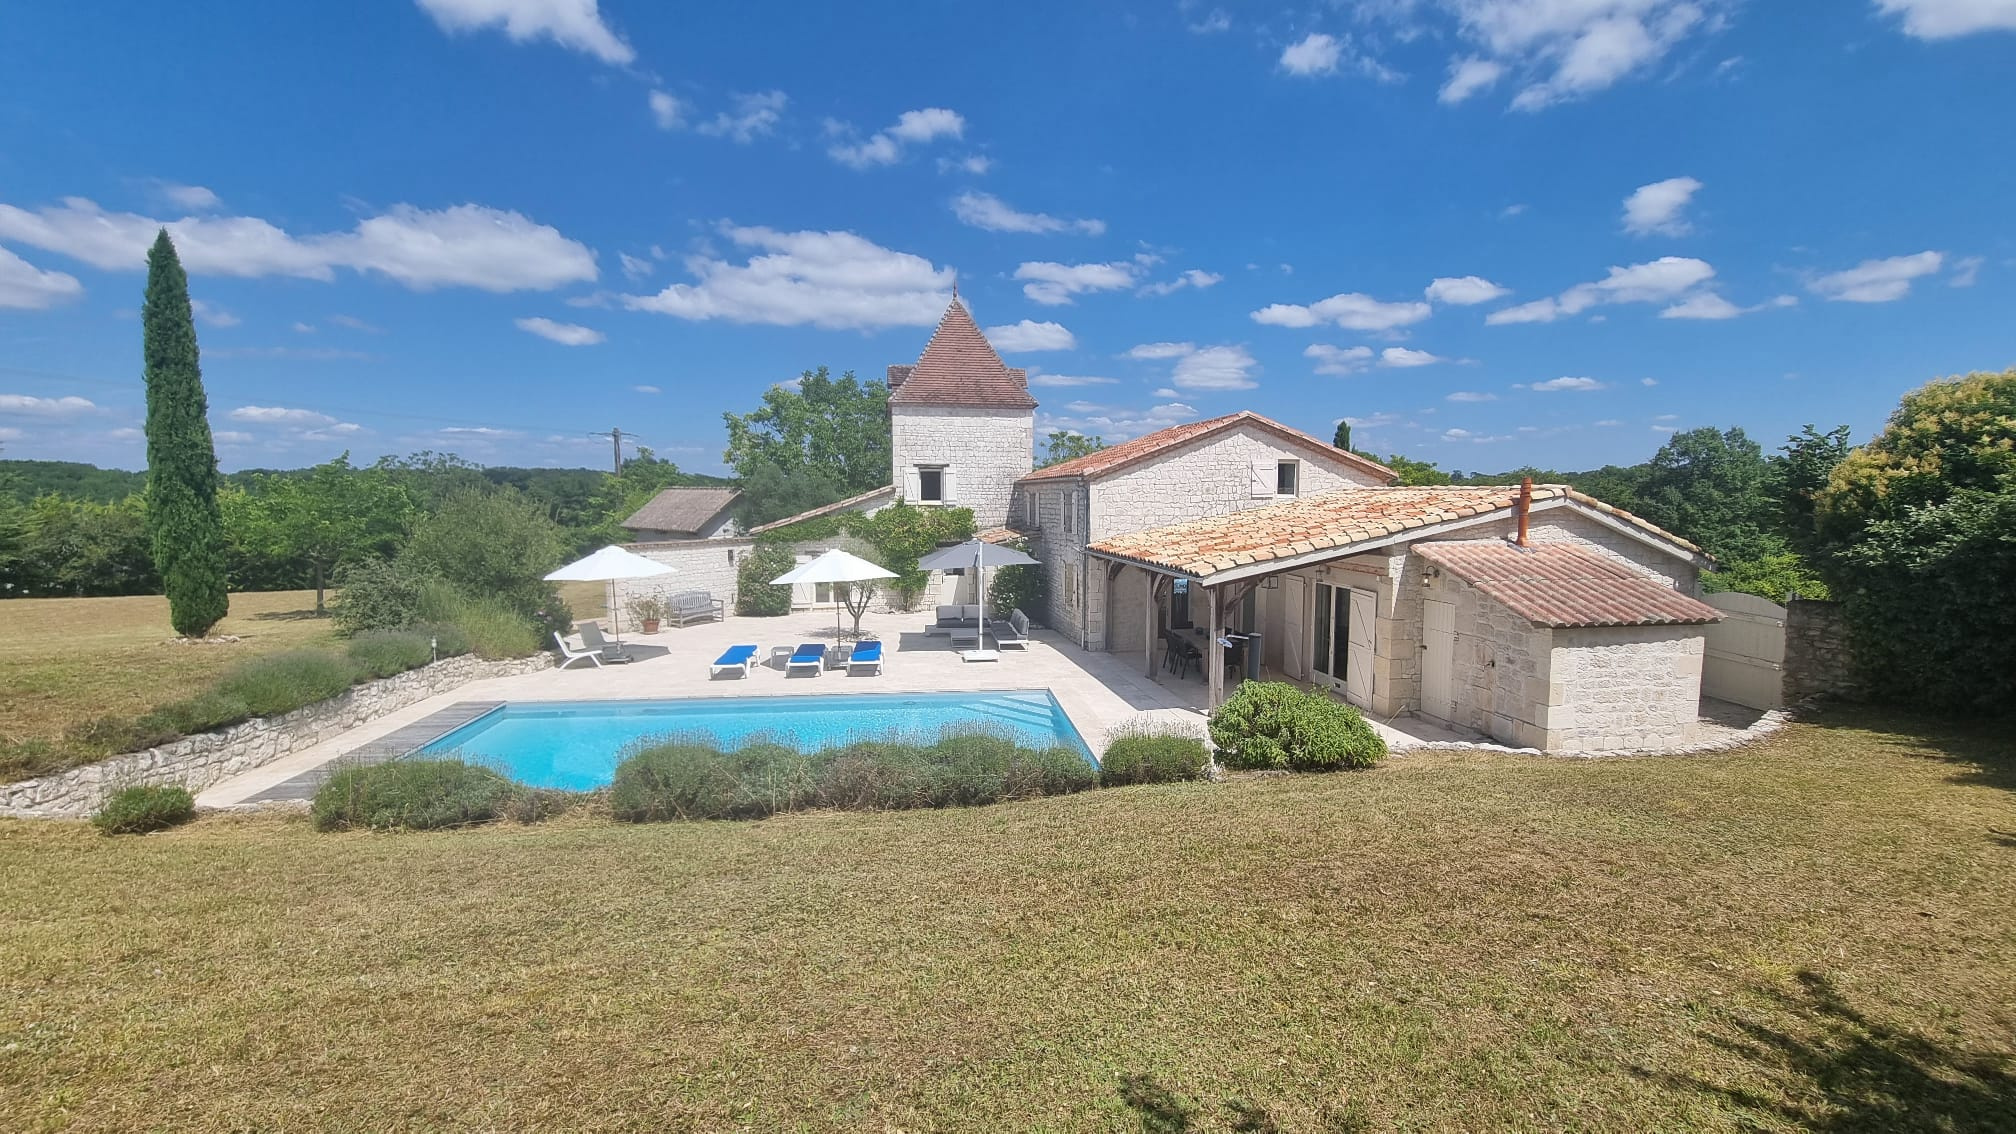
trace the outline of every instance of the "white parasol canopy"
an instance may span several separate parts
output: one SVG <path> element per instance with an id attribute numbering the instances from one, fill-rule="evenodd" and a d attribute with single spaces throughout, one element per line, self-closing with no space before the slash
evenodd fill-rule
<path id="1" fill-rule="evenodd" d="M 615 603 L 614 580 L 660 576 L 675 573 L 675 568 L 617 546 L 610 545 L 544 576 L 547 581 L 604 581 L 610 584 L 609 612 L 612 622 L 612 631 L 620 653 L 620 614 Z"/>
<path id="2" fill-rule="evenodd" d="M 807 563 L 798 566 L 773 580 L 775 585 L 792 585 L 800 583 L 846 583 L 899 577 L 894 572 L 840 549 L 831 549 Z M 840 608 L 836 606 L 836 642 L 841 637 Z"/>

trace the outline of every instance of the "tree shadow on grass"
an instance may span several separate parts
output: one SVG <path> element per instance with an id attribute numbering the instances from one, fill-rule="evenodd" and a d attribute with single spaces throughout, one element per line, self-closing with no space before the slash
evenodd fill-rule
<path id="1" fill-rule="evenodd" d="M 1144 1134 L 1182 1134 L 1190 1130 L 1194 1111 L 1186 1101 L 1146 1073 L 1130 1073 L 1121 1077 L 1119 1094 L 1122 1103 L 1138 1115 Z"/>
<path id="2" fill-rule="evenodd" d="M 1937 1131 L 1943 1134 L 1967 1134 L 2009 1131 L 2016 1111 L 2016 1079 L 2010 1056 L 1981 1056 L 1953 1050 L 1917 1033 L 1872 1019 L 1851 1006 L 1824 975 L 1801 970 L 1797 990 L 1771 989 L 1766 993 L 1786 1011 L 1813 1023 L 1803 1036 L 1751 1020 L 1735 1024 L 1736 1035 L 1711 1038 L 1711 1042 L 1754 1065 L 1799 1080 L 1784 1097 L 1770 1098 L 1751 1091 L 1641 1067 L 1631 1068 L 1635 1075 L 1670 1087 L 1717 1095 L 1748 1111 L 1785 1120 L 1814 1131 Z"/>
<path id="3" fill-rule="evenodd" d="M 2016 718 L 1958 718 L 1884 707 L 1856 705 L 1831 707 L 1814 722 L 1824 727 L 1863 730 L 1881 737 L 1881 745 L 1904 758 L 1944 763 L 1957 769 L 1950 779 L 1955 784 L 1985 786 L 2016 792 Z"/>
<path id="4" fill-rule="evenodd" d="M 301 610 L 260 612 L 249 616 L 254 621 L 310 621 L 327 617 L 327 614 L 321 614 L 310 608 Z"/>

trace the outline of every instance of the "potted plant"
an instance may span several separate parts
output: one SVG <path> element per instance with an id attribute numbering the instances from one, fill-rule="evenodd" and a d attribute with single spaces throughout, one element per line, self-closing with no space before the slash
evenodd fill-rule
<path id="1" fill-rule="evenodd" d="M 666 608 L 664 600 L 656 595 L 643 595 L 632 598 L 626 605 L 626 609 L 633 621 L 640 624 L 643 634 L 655 634 L 659 632 Z"/>

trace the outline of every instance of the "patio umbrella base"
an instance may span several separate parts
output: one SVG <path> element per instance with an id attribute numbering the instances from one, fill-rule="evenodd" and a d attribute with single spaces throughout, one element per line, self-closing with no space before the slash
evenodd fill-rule
<path id="1" fill-rule="evenodd" d="M 965 662 L 999 662 L 1000 654 L 997 650 L 985 649 L 960 650 L 960 655 Z"/>

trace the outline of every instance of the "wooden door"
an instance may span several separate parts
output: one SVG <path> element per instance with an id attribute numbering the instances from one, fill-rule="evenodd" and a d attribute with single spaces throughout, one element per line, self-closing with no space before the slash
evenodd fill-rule
<path id="1" fill-rule="evenodd" d="M 1307 644 L 1306 637 L 1308 590 L 1306 581 L 1302 576 L 1290 575 L 1285 577 L 1282 592 L 1284 606 L 1283 617 L 1285 626 L 1280 649 L 1284 676 L 1297 681 L 1307 679 Z"/>
<path id="2" fill-rule="evenodd" d="M 1376 598 L 1373 593 L 1356 589 L 1348 591 L 1348 625 L 1343 628 L 1347 649 L 1344 677 L 1346 699 L 1361 707 L 1369 707 L 1372 699 L 1376 652 L 1374 637 L 1376 613 Z"/>
<path id="3" fill-rule="evenodd" d="M 1425 600 L 1423 622 L 1423 671 L 1422 710 L 1426 715 L 1445 721 L 1453 721 L 1453 691 L 1454 605 L 1445 601 Z"/>

